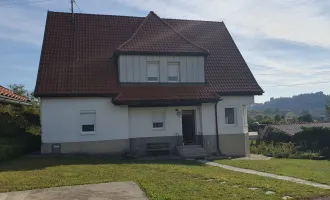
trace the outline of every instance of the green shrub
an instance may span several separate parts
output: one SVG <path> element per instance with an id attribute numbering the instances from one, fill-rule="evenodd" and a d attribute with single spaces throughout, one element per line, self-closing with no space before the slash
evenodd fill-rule
<path id="1" fill-rule="evenodd" d="M 296 159 L 312 159 L 318 157 L 320 157 L 320 153 L 306 152 L 297 152 L 289 156 L 289 158 Z"/>
<path id="2" fill-rule="evenodd" d="M 250 147 L 250 152 L 256 154 L 262 154 L 266 156 L 268 156 L 270 155 L 274 157 L 281 158 L 288 158 L 290 155 L 295 153 L 296 151 L 293 144 L 291 143 L 276 143 L 278 144 L 262 142 L 258 145 L 254 145 Z"/>
<path id="3" fill-rule="evenodd" d="M 0 146 L 0 161 L 8 160 L 9 159 L 14 158 L 22 154 L 22 147 L 20 145 L 16 144 L 5 144 Z"/>

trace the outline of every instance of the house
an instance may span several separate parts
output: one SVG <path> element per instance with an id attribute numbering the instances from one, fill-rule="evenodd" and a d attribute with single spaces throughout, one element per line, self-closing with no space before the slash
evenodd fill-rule
<path id="1" fill-rule="evenodd" d="M 0 105 L 9 104 L 13 104 L 30 105 L 31 103 L 31 102 L 27 97 L 19 95 L 15 93 L 11 90 L 0 85 Z"/>
<path id="2" fill-rule="evenodd" d="M 106 15 L 60 13 L 48 11 L 35 93 L 41 100 L 42 153 L 104 153 L 121 154 L 126 152 L 143 156 L 156 146 L 174 153 L 180 148 L 183 152 L 195 148 L 203 148 L 207 153 L 220 152 L 229 155 L 248 155 L 247 105 L 254 103 L 254 95 L 261 95 L 263 91 L 256 81 L 223 22 L 170 19 L 164 19 L 151 12 L 145 17 L 137 17 Z"/>

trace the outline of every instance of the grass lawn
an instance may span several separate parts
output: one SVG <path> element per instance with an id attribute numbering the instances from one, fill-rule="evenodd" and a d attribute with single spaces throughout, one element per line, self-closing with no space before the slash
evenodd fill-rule
<path id="1" fill-rule="evenodd" d="M 111 161 L 105 158 L 101 158 L 77 156 L 72 156 L 68 157 L 23 158 L 0 164 L 0 192 L 62 186 L 82 184 L 87 184 L 118 181 L 136 181 L 150 199 L 224 199 L 228 200 L 251 199 L 280 199 L 286 195 L 298 198 L 303 198 L 330 195 L 330 191 L 284 181 L 252 175 L 235 172 L 215 167 L 203 165 L 194 161 L 173 160 L 161 161 Z M 273 195 L 265 195 L 266 190 L 271 190 L 277 193 Z M 248 189 L 250 187 L 257 187 L 261 189 L 253 191 Z M 232 187 L 237 184 L 239 187 Z"/>
<path id="2" fill-rule="evenodd" d="M 266 172 L 294 177 L 326 184 L 330 185 L 330 161 L 325 160 L 319 161 L 321 160 L 312 160 L 290 159 L 276 159 L 274 158 L 270 160 L 219 160 L 215 162 L 243 168 L 251 169 L 259 171 Z"/>

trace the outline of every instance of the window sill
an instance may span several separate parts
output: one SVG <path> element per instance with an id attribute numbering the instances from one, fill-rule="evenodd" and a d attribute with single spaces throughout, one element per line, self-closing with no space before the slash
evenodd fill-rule
<path id="1" fill-rule="evenodd" d="M 164 128 L 152 128 L 153 131 L 164 131 L 166 129 Z"/>
<path id="2" fill-rule="evenodd" d="M 86 132 L 81 132 L 81 135 L 95 135 L 97 133 L 94 131 L 90 131 Z"/>

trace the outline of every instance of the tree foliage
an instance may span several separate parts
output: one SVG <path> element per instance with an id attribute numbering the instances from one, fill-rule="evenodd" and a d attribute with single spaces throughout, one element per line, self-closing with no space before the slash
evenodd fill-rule
<path id="1" fill-rule="evenodd" d="M 304 114 L 300 116 L 299 115 L 298 120 L 300 122 L 313 122 L 313 118 L 312 118 L 311 114 Z"/>

